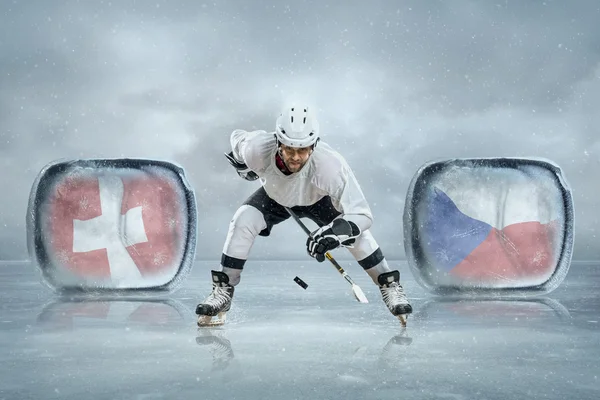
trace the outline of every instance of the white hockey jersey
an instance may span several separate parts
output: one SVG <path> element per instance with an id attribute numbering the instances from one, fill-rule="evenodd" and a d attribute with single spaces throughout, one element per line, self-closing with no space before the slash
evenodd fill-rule
<path id="1" fill-rule="evenodd" d="M 350 167 L 342 156 L 323 141 L 319 141 L 308 161 L 301 170 L 290 175 L 286 175 L 280 171 L 276 164 L 275 157 L 277 150 L 277 142 L 274 134 L 261 130 L 254 131 L 234 130 L 231 135 L 231 145 L 234 157 L 239 161 L 244 163 L 259 176 L 260 181 L 268 195 L 276 202 L 287 207 L 312 205 L 329 194 L 335 208 L 340 211 L 345 219 L 353 222 L 363 231 L 368 230 L 373 221 L 372 213 L 364 195 Z"/>

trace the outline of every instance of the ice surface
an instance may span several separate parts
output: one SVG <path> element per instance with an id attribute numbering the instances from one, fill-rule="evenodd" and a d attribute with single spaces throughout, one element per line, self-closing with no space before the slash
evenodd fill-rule
<path id="1" fill-rule="evenodd" d="M 420 283 L 431 292 L 438 293 L 454 290 L 458 292 L 514 294 L 520 295 L 549 293 L 559 285 L 568 271 L 572 255 L 574 226 L 572 195 L 559 167 L 547 160 L 513 158 L 492 158 L 488 159 L 454 159 L 428 163 L 417 172 L 408 191 L 404 217 L 405 247 L 412 270 Z"/>
<path id="2" fill-rule="evenodd" d="M 170 163 L 154 160 L 125 159 L 105 160 L 78 160 L 52 163 L 42 170 L 33 186 L 28 213 L 28 239 L 31 258 L 37 260 L 49 285 L 57 289 L 108 290 L 145 289 L 173 289 L 184 277 L 191 266 L 196 244 L 196 206 L 193 192 L 189 189 L 183 169 Z"/>
<path id="3" fill-rule="evenodd" d="M 0 399 L 275 399 L 475 399 L 600 399 L 600 292 L 600 264 L 574 264 L 562 285 L 546 297 L 508 301 L 445 300 L 430 294 L 414 281 L 405 262 L 389 262 L 400 269 L 404 286 L 415 310 L 404 331 L 385 308 L 376 287 L 355 262 L 339 261 L 370 299 L 370 304 L 360 304 L 353 298 L 348 284 L 332 267 L 308 259 L 295 262 L 249 261 L 236 292 L 228 323 L 219 329 L 198 329 L 195 324 L 194 306 L 210 292 L 210 270 L 219 262 L 197 262 L 181 289 L 163 298 L 93 297 L 80 301 L 74 298 L 61 299 L 42 284 L 38 268 L 28 263 L 0 263 L 0 377 Z M 292 279 L 299 275 L 310 286 L 304 291 Z"/>

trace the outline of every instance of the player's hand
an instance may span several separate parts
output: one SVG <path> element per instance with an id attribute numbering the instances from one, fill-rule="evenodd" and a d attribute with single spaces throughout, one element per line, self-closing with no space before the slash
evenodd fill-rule
<path id="1" fill-rule="evenodd" d="M 331 223 L 311 233 L 307 240 L 306 244 L 308 253 L 311 257 L 316 258 L 318 262 L 323 262 L 325 258 L 325 253 L 341 246 L 350 247 L 355 241 L 360 234 L 360 229 L 353 223 L 341 218 L 337 218 Z"/>
<path id="2" fill-rule="evenodd" d="M 228 154 L 224 154 L 230 163 L 236 170 L 239 176 L 246 180 L 251 181 L 258 179 L 258 175 L 254 172 L 248 168 L 248 166 L 244 163 L 238 162 L 234 157 L 232 151 Z"/>

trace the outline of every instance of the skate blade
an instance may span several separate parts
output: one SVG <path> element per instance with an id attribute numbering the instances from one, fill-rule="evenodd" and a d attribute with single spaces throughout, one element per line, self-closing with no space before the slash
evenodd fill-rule
<path id="1" fill-rule="evenodd" d="M 402 314 L 397 316 L 403 328 L 407 326 L 407 314 Z"/>
<path id="2" fill-rule="evenodd" d="M 197 325 L 200 327 L 207 327 L 220 326 L 224 324 L 226 320 L 226 316 L 225 312 L 221 312 L 215 317 L 216 316 L 199 315 Z"/>

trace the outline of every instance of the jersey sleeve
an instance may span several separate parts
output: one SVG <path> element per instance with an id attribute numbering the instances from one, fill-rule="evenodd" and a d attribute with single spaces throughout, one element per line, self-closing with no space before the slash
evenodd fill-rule
<path id="1" fill-rule="evenodd" d="M 252 171 L 259 172 L 264 170 L 268 164 L 269 155 L 271 151 L 271 143 L 273 139 L 271 135 L 264 131 L 248 131 L 237 129 L 231 133 L 230 142 L 234 158 L 238 161 L 247 165 Z"/>
<path id="2" fill-rule="evenodd" d="M 369 205 L 357 180 L 352 170 L 345 160 L 340 156 L 335 162 L 329 165 L 324 174 L 319 174 L 319 181 L 318 185 L 331 197 L 333 203 L 342 213 L 342 217 L 347 220 L 353 222 L 360 228 L 362 232 L 370 228 L 373 222 L 373 216 Z"/>

